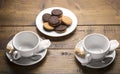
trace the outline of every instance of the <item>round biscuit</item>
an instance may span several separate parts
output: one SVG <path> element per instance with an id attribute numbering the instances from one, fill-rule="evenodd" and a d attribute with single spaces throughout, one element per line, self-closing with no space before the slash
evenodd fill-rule
<path id="1" fill-rule="evenodd" d="M 66 16 L 62 16 L 61 19 L 64 24 L 68 26 L 70 26 L 72 23 L 72 19 L 70 17 Z"/>
<path id="2" fill-rule="evenodd" d="M 50 31 L 54 29 L 55 28 L 50 25 L 48 24 L 50 23 L 47 22 L 43 23 L 44 30 L 45 29 Z"/>

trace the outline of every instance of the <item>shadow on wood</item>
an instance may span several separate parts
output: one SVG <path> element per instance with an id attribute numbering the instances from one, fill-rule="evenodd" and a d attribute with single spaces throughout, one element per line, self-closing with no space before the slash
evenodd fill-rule
<path id="1" fill-rule="evenodd" d="M 12 74 L 27 74 L 28 72 L 28 74 L 32 72 L 34 72 L 34 70 L 36 70 L 38 68 L 42 67 L 45 63 L 47 56 L 46 58 L 47 54 L 44 58 L 45 59 L 43 59 L 39 62 L 33 65 L 27 66 L 22 66 L 15 64 L 12 62 L 11 63 L 7 57 L 6 55 L 5 58 L 5 59 L 9 68 L 10 69 L 11 69 L 9 73 Z"/>
<path id="2" fill-rule="evenodd" d="M 112 70 L 113 67 L 115 63 L 115 61 L 110 64 L 109 66 L 102 68 L 97 69 L 91 68 L 85 67 L 87 66 L 82 66 L 78 60 L 76 58 L 75 61 L 77 65 L 79 68 L 79 70 L 82 70 L 83 74 L 105 74 L 109 71 Z"/>

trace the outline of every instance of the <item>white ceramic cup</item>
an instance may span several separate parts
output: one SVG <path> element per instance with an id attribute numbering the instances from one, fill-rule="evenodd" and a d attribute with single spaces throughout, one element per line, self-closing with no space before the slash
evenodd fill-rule
<path id="1" fill-rule="evenodd" d="M 84 37 L 82 41 L 82 47 L 81 45 L 80 50 L 84 50 L 85 54 L 85 58 L 81 58 L 81 60 L 80 60 L 82 65 L 85 65 L 91 61 L 91 59 L 101 59 L 105 57 L 110 51 L 114 51 L 119 45 L 118 41 L 116 40 L 110 40 L 105 36 L 101 34 L 97 33 L 92 33 L 94 34 L 90 34 Z"/>
<path id="2" fill-rule="evenodd" d="M 13 45 L 13 46 L 15 50 L 13 53 L 13 59 L 18 59 L 22 56 L 23 57 L 28 57 L 32 56 L 38 52 L 43 50 L 44 49 L 48 48 L 51 44 L 51 42 L 47 39 L 43 40 L 35 33 L 31 31 L 22 31 L 18 33 L 14 36 L 12 41 Z"/>

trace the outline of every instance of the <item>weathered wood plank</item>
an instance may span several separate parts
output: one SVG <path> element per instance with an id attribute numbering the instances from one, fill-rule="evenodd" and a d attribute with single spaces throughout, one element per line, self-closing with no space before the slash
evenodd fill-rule
<path id="1" fill-rule="evenodd" d="M 60 49 L 56 50 L 48 49 L 48 52 L 46 56 L 42 61 L 35 65 L 26 67 L 20 66 L 17 65 L 10 62 L 7 58 L 6 56 L 5 58 L 5 53 L 4 51 L 0 51 L 0 59 L 1 57 L 0 64 L 1 64 L 0 67 L 0 72 L 1 74 L 5 74 L 10 73 L 8 74 L 18 73 L 18 74 L 22 73 L 23 74 L 23 73 L 27 74 L 25 73 L 30 74 L 103 74 L 101 73 L 110 74 L 119 74 L 120 66 L 119 68 L 120 64 L 119 65 L 120 61 L 119 59 L 120 59 L 119 53 L 120 55 L 120 49 L 117 49 L 117 55 L 115 61 L 109 66 L 105 68 L 101 69 L 92 69 L 85 67 L 81 66 L 81 64 L 75 59 L 73 49 L 72 50 L 66 49 Z"/>
<path id="2" fill-rule="evenodd" d="M 26 30 L 33 31 L 39 34 L 39 36 L 43 38 L 50 39 L 52 41 L 52 45 L 49 47 L 55 49 L 60 48 L 64 48 L 62 49 L 69 48 L 74 48 L 76 44 L 79 40 L 84 39 L 82 38 L 88 34 L 93 33 L 99 33 L 103 34 L 109 38 L 110 39 L 117 39 L 120 43 L 120 36 L 119 38 L 120 32 L 120 26 L 78 26 L 74 32 L 67 36 L 56 38 L 50 37 L 43 34 L 39 32 L 35 26 L 31 26 L 33 27 L 0 27 L 0 45 L 1 45 L 0 49 L 5 49 L 7 42 L 12 39 L 13 36 L 18 32 Z"/>
<path id="3" fill-rule="evenodd" d="M 113 24 L 120 24 L 120 5 L 120 1 L 118 0 L 86 0 L 59 0 L 61 1 L 55 0 L 37 0 L 35 1 L 31 0 L 27 1 L 21 0 L 15 1 L 17 0 L 0 0 L 0 25 L 35 25 L 35 21 L 37 14 L 41 11 L 46 8 L 58 6 L 59 7 L 63 7 L 71 10 L 77 16 L 78 20 L 78 24 L 81 25 L 89 25 L 94 24 L 98 25 Z"/>

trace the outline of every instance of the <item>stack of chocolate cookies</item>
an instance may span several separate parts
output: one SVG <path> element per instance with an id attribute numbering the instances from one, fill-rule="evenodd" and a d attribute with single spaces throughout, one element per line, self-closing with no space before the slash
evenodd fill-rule
<path id="1" fill-rule="evenodd" d="M 42 18 L 43 22 L 43 26 L 46 31 L 55 31 L 59 33 L 61 33 L 65 32 L 65 31 L 67 28 L 68 27 L 72 24 L 72 19 L 70 17 L 66 16 L 64 16 L 62 10 L 58 9 L 53 9 L 51 12 L 51 14 L 47 13 L 43 14 Z"/>

